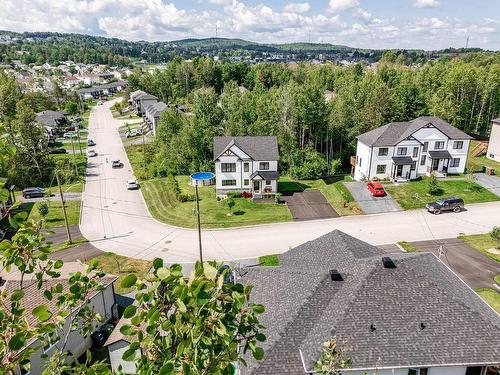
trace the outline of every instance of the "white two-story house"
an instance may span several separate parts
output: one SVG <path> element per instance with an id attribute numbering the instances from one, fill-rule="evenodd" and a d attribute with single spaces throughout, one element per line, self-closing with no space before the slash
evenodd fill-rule
<path id="1" fill-rule="evenodd" d="M 491 126 L 491 130 L 490 135 L 487 152 L 486 154 L 487 158 L 497 161 L 500 161 L 500 118 L 492 119 Z"/>
<path id="2" fill-rule="evenodd" d="M 279 154 L 277 140 L 275 136 L 236 136 L 234 137 L 214 137 L 213 148 L 213 152 L 215 165 L 216 185 L 216 190 L 217 196 L 225 196 L 230 191 L 251 192 L 255 198 L 271 195 L 274 195 L 277 191 L 277 183 L 279 178 L 278 167 Z"/>
<path id="3" fill-rule="evenodd" d="M 465 171 L 469 146 L 471 137 L 440 118 L 429 116 L 423 116 L 407 122 L 395 122 L 387 124 L 358 136 L 354 173 L 354 179 L 359 181 L 372 179 L 375 177 L 379 179 L 408 180 L 433 173 L 440 177 L 444 177 L 448 174 L 457 174 Z"/>

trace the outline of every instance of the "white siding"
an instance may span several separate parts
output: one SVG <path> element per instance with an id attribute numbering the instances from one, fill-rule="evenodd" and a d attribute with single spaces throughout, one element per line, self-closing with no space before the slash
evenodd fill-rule
<path id="1" fill-rule="evenodd" d="M 427 375 L 465 375 L 467 367 L 461 366 L 442 366 L 438 367 L 430 367 Z M 365 375 L 363 374 L 372 375 L 408 375 L 408 368 L 400 368 L 398 369 L 390 369 L 362 371 L 349 371 L 344 374 L 348 375 Z"/>
<path id="2" fill-rule="evenodd" d="M 489 158 L 500 162 L 500 124 L 493 122 L 492 125 L 489 142 L 488 148 L 486 156 Z"/>
<path id="3" fill-rule="evenodd" d="M 355 168 L 354 179 L 359 181 L 369 177 L 369 173 L 370 155 L 372 148 L 364 144 L 358 140 L 356 154 L 356 164 Z"/>
<path id="4" fill-rule="evenodd" d="M 128 374 L 136 374 L 136 366 L 135 362 L 128 361 L 122 360 L 123 353 L 128 349 L 129 343 L 123 340 L 121 340 L 108 346 L 108 350 L 111 367 L 113 372 L 117 372 L 121 364 L 123 373 Z M 135 353 L 138 358 L 140 354 L 140 349 Z"/>

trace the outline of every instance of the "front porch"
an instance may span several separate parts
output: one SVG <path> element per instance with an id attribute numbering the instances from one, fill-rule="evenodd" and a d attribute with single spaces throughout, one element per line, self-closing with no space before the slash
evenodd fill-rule
<path id="1" fill-rule="evenodd" d="M 277 192 L 277 182 L 279 178 L 279 173 L 276 171 L 256 171 L 250 175 L 251 191 L 253 195 L 253 200 L 272 199 Z"/>
<path id="2" fill-rule="evenodd" d="M 416 178 L 416 164 L 411 157 L 407 156 L 402 156 L 398 157 L 392 157 L 393 165 L 392 164 L 391 180 L 397 182 L 405 182 L 410 180 Z"/>
<path id="3" fill-rule="evenodd" d="M 429 176 L 432 174 L 439 178 L 443 178 L 447 177 L 448 173 L 449 162 L 452 157 L 448 151 L 429 151 L 429 157 L 431 161 L 430 166 L 427 166 L 426 175 Z"/>

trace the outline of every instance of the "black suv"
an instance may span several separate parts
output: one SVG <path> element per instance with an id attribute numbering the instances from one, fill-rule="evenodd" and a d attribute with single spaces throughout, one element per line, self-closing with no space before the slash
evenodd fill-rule
<path id="1" fill-rule="evenodd" d="M 425 208 L 430 212 L 434 214 L 439 214 L 443 211 L 449 211 L 460 212 L 464 206 L 464 202 L 462 198 L 456 197 L 450 197 L 446 198 L 442 198 L 434 202 L 428 203 Z"/>

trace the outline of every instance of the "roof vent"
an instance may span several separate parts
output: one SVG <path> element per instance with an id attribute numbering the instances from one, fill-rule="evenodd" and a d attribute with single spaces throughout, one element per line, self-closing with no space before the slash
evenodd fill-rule
<path id="1" fill-rule="evenodd" d="M 426 328 L 426 324 L 423 322 L 421 322 L 420 325 L 420 329 L 422 330 Z"/>
<path id="2" fill-rule="evenodd" d="M 383 257 L 382 259 L 384 267 L 385 268 L 396 268 L 396 266 L 393 261 L 390 257 Z"/>
<path id="3" fill-rule="evenodd" d="M 370 325 L 370 331 L 372 332 L 376 330 L 376 328 L 373 323 Z"/>
<path id="4" fill-rule="evenodd" d="M 332 281 L 343 281 L 343 278 L 339 271 L 335 269 L 332 270 L 330 270 L 329 273 Z"/>

